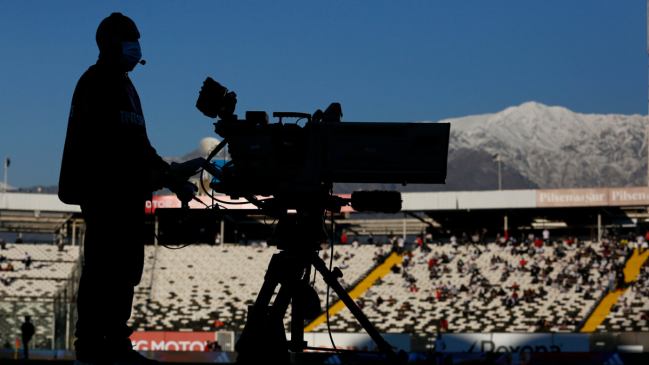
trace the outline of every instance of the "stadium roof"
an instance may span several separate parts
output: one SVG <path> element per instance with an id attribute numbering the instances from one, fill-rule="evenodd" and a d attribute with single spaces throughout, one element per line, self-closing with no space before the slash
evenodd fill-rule
<path id="1" fill-rule="evenodd" d="M 75 213 L 80 213 L 80 206 L 67 205 L 61 202 L 57 195 L 51 194 L 8 193 L 4 196 L 0 192 L 0 231 L 40 233 L 54 233 L 60 230 L 66 224 L 74 222 L 80 222 L 80 218 L 75 218 Z"/>
<path id="2" fill-rule="evenodd" d="M 430 192 L 403 193 L 403 211 L 461 210 L 472 209 L 508 209 L 578 207 L 617 206 L 649 206 L 649 187 L 624 187 L 622 188 L 564 189 L 555 189 L 545 190 L 537 189 L 490 191 Z M 55 194 L 7 193 L 5 197 L 0 197 L 0 210 L 18 210 L 77 213 L 81 210 L 78 205 L 68 205 L 61 202 Z M 180 206 L 180 202 L 172 195 L 162 197 L 154 197 L 154 207 L 159 199 L 166 202 L 159 206 L 171 207 Z M 202 206 L 197 203 L 194 207 L 198 208 Z M 96 199 L 101 200 L 100 196 Z"/>
<path id="3" fill-rule="evenodd" d="M 621 207 L 626 206 L 641 207 L 649 205 L 649 187 L 632 187 L 627 188 L 562 189 L 544 190 L 529 189 L 525 190 L 479 191 L 403 193 L 403 212 L 518 209 L 584 207 Z M 63 224 L 79 220 L 80 207 L 76 205 L 68 205 L 61 202 L 56 194 L 12 193 L 0 197 L 0 230 L 52 232 L 61 228 Z M 152 204 L 148 202 L 146 208 L 149 211 L 158 207 L 180 207 L 180 203 L 175 196 L 155 196 Z M 203 208 L 197 202 L 192 208 Z M 351 206 L 342 211 L 351 212 Z M 103 203 L 110 206 L 110 200 Z M 96 200 L 101 201 L 101 195 Z M 207 197 L 199 197 L 203 199 L 210 199 Z"/>
<path id="4" fill-rule="evenodd" d="M 79 205 L 69 205 L 65 204 L 59 200 L 58 195 L 50 194 L 17 193 L 16 193 L 7 193 L 5 197 L 0 194 L 0 210 L 18 210 L 60 212 L 76 213 L 81 211 Z"/>
<path id="5" fill-rule="evenodd" d="M 403 211 L 410 211 L 450 210 L 469 209 L 501 209 L 534 208 L 586 207 L 611 206 L 615 207 L 626 206 L 644 206 L 649 205 L 649 187 L 623 187 L 618 188 L 566 189 L 554 189 L 544 190 L 538 189 L 516 190 L 460 192 L 403 193 Z"/>
<path id="6" fill-rule="evenodd" d="M 13 191 L 18 189 L 14 187 L 7 184 L 6 186 L 6 190 L 9 191 Z M 2 183 L 0 180 L 0 192 L 4 190 L 5 185 L 3 181 Z"/>

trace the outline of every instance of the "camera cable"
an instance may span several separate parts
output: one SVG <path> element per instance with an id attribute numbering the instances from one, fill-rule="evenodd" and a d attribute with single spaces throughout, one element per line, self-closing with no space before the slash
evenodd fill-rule
<path id="1" fill-rule="evenodd" d="M 158 243 L 162 246 L 168 249 L 172 250 L 176 250 L 184 248 L 190 245 L 192 244 L 190 243 L 188 243 L 182 246 L 178 247 L 170 247 L 166 245 L 160 240 L 158 236 L 155 232 L 155 230 L 154 229 L 153 235 Z M 153 204 L 152 206 L 149 215 L 154 216 L 153 208 Z"/>
<path id="2" fill-rule="evenodd" d="M 193 243 L 188 243 L 182 246 L 178 247 L 172 247 L 168 246 L 163 243 L 162 242 L 154 232 L 153 234 L 154 236 L 160 245 L 168 249 L 173 250 L 177 250 L 185 248 L 191 245 Z"/>
<path id="3" fill-rule="evenodd" d="M 157 242 L 162 246 L 168 249 L 172 250 L 176 250 L 185 248 L 192 244 L 193 243 L 188 243 L 182 246 L 178 247 L 172 247 L 165 245 L 154 231 L 153 234 Z M 210 209 L 209 206 L 195 197 L 193 198 L 195 199 L 201 203 L 207 207 L 204 209 Z M 149 215 L 153 216 L 154 214 L 153 205 L 152 203 L 151 209 Z"/>
<path id="4" fill-rule="evenodd" d="M 228 202 L 222 201 L 216 198 L 205 189 L 204 183 L 202 177 L 205 171 L 204 166 L 201 170 L 201 186 L 206 194 L 214 201 L 224 204 L 235 205 L 239 205 L 248 204 L 248 202 Z M 206 158 L 206 162 L 211 164 L 211 160 L 226 146 L 228 142 L 227 139 L 225 139 L 218 144 Z M 226 163 L 225 163 L 223 167 L 229 166 L 232 164 L 232 160 Z M 216 167 L 220 170 L 223 168 Z"/>
<path id="5" fill-rule="evenodd" d="M 327 285 L 326 302 L 326 313 L 327 327 L 329 336 L 332 346 L 338 355 L 340 356 L 341 354 L 335 344 L 333 338 L 330 325 L 329 309 L 330 285 Z M 329 271 L 331 272 L 333 268 L 334 244 L 334 236 L 335 232 L 334 227 L 334 215 L 333 211 L 334 210 L 330 211 L 331 217 L 331 222 L 330 259 Z M 333 198 L 333 187 L 330 191 L 330 194 Z"/>
<path id="6" fill-rule="evenodd" d="M 216 201 L 222 204 L 233 205 L 241 205 L 247 204 L 251 203 L 247 201 L 245 202 L 226 202 L 218 199 L 208 192 L 204 185 L 204 183 L 202 177 L 205 170 L 206 169 L 202 168 L 201 173 L 201 177 L 200 182 L 201 180 L 201 186 L 203 190 L 206 194 L 208 196 L 214 201 Z"/>

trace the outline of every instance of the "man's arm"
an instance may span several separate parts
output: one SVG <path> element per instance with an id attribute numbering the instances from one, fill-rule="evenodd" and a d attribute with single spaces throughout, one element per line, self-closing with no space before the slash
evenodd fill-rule
<path id="1" fill-rule="evenodd" d="M 156 150 L 151 145 L 147 138 L 149 145 L 147 149 L 147 153 L 148 157 L 147 160 L 150 167 L 150 172 L 148 178 L 147 185 L 152 191 L 156 191 L 161 189 L 167 185 L 167 180 L 166 176 L 171 166 L 158 155 Z"/>

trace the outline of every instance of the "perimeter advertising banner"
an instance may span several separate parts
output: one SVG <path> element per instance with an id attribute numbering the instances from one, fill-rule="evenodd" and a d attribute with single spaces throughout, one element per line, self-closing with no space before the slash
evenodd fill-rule
<path id="1" fill-rule="evenodd" d="M 461 333 L 459 334 L 443 334 L 442 337 L 446 344 L 446 348 L 443 352 L 465 353 L 500 352 L 509 352 L 513 353 L 528 352 L 540 353 L 553 352 L 590 352 L 589 334 L 567 334 L 533 333 L 528 334 L 518 333 L 495 333 L 491 334 L 471 333 Z"/>
<path id="2" fill-rule="evenodd" d="M 454 353 L 446 353 L 441 356 L 429 353 L 414 352 L 409 354 L 408 364 L 457 364 L 468 365 L 472 364 L 481 365 L 485 364 L 508 365 L 543 365 L 554 364 L 585 365 L 600 364 L 613 365 L 636 364 L 646 364 L 646 354 L 608 353 Z M 206 364 L 211 363 L 232 364 L 236 363 L 237 353 L 233 352 L 196 352 L 154 351 L 140 351 L 145 357 L 162 362 L 181 363 L 195 363 Z M 349 364 L 349 357 L 343 357 L 330 353 L 307 353 L 300 356 L 300 363 L 315 365 L 336 364 Z M 73 350 L 29 350 L 30 360 L 60 361 L 65 360 L 74 361 L 76 357 Z M 384 357 L 379 358 L 375 355 L 362 354 L 353 358 L 361 364 L 390 364 Z M 8 361 L 14 360 L 15 352 L 11 349 L 0 349 L 0 359 Z M 23 359 L 23 350 L 18 350 L 18 357 Z"/>
<path id="3" fill-rule="evenodd" d="M 378 351 L 378 347 L 368 334 L 364 333 L 334 333 L 332 335 L 334 342 L 337 348 L 347 350 L 372 351 Z M 329 349 L 333 349 L 332 343 L 328 333 L 312 333 L 304 333 L 304 340 L 308 342 L 308 346 Z M 392 346 L 395 351 L 401 350 L 410 351 L 410 334 L 381 334 L 384 339 Z M 290 333 L 287 333 L 287 340 L 291 338 Z"/>
<path id="4" fill-rule="evenodd" d="M 216 332 L 193 332 L 145 331 L 143 332 L 134 332 L 130 338 L 135 350 L 142 351 L 205 351 L 206 342 L 212 342 L 216 340 Z M 342 349 L 368 351 L 378 351 L 376 344 L 366 333 L 332 333 L 334 342 L 338 348 Z M 410 334 L 382 334 L 383 338 L 392 345 L 395 351 L 402 349 L 405 351 L 410 351 Z M 331 342 L 328 333 L 305 333 L 304 337 L 310 347 L 328 348 L 332 348 Z M 287 333 L 287 339 L 290 339 L 290 333 Z"/>
<path id="5" fill-rule="evenodd" d="M 181 332 L 159 331 L 139 332 L 135 331 L 130 337 L 134 349 L 138 351 L 205 351 L 206 342 L 213 342 L 217 339 L 215 332 Z"/>
<path id="6" fill-rule="evenodd" d="M 609 196 L 609 205 L 612 206 L 644 205 L 649 205 L 649 187 L 635 187 L 631 188 L 608 188 Z"/>
<path id="7" fill-rule="evenodd" d="M 174 195 L 169 195 L 167 196 L 154 196 L 151 201 L 146 201 L 145 209 L 145 213 L 149 214 L 154 213 L 157 208 L 181 208 L 181 201 Z M 252 204 L 239 204 L 235 205 L 223 205 L 230 209 L 257 209 L 257 207 Z M 205 209 L 205 205 L 193 200 L 189 202 L 189 207 L 192 209 Z M 217 199 L 227 202 L 233 202 L 238 203 L 246 201 L 244 200 L 234 200 L 227 196 L 218 196 Z M 198 196 L 197 198 L 210 207 L 212 203 L 212 199 L 207 196 Z M 222 203 L 215 202 L 215 204 L 220 204 Z"/>
<path id="8" fill-rule="evenodd" d="M 622 188 L 605 188 L 583 189 L 563 189 L 537 190 L 537 207 L 576 207 L 599 206 L 619 206 L 642 205 L 649 205 L 649 187 L 626 187 Z"/>
<path id="9" fill-rule="evenodd" d="M 608 194 L 607 189 L 564 189 L 542 190 L 537 190 L 537 207 L 571 207 L 594 206 L 604 206 L 608 205 Z"/>

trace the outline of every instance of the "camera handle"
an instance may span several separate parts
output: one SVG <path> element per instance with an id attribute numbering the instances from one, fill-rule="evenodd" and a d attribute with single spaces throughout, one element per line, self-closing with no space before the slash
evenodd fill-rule
<path id="1" fill-rule="evenodd" d="M 282 123 L 282 118 L 306 118 L 310 123 L 311 119 L 311 115 L 307 113 L 293 112 L 273 112 L 273 117 L 275 117 L 279 118 L 279 123 Z"/>

